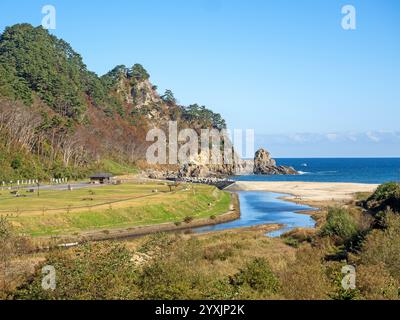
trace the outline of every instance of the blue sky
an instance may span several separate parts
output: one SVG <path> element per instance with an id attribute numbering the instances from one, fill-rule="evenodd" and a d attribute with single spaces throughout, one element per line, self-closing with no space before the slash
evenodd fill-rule
<path id="1" fill-rule="evenodd" d="M 101 75 L 119 64 L 132 65 L 137 62 L 142 63 L 150 73 L 152 82 L 161 90 L 172 89 L 181 104 L 201 103 L 224 115 L 230 128 L 255 129 L 257 146 L 266 146 L 276 157 L 317 156 L 400 156 L 400 1 L 392 0 L 319 0 L 158 0 L 68 1 L 0 0 L 0 30 L 9 25 L 25 21 L 40 26 L 42 18 L 41 7 L 50 3 L 57 9 L 57 29 L 51 33 L 68 41 L 83 57 L 89 69 Z M 357 30 L 343 30 L 341 26 L 341 7 L 348 3 L 357 9 Z"/>

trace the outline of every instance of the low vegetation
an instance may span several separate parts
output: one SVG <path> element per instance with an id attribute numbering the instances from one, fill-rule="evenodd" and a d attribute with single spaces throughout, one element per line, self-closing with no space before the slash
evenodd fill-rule
<path id="1" fill-rule="evenodd" d="M 263 231 L 247 230 L 198 235 L 184 234 L 157 234 L 123 243 L 107 242 L 86 244 L 70 249 L 58 249 L 38 256 L 27 255 L 25 260 L 36 266 L 31 277 L 21 277 L 4 291 L 2 295 L 12 299 L 221 299 L 382 299 L 400 299 L 400 215 L 391 208 L 384 211 L 385 225 L 377 228 L 375 222 L 377 213 L 362 211 L 358 207 L 331 207 L 326 214 L 326 222 L 322 223 L 318 231 L 313 233 L 309 232 L 293 231 L 282 239 L 272 239 L 265 236 Z M 41 286 L 41 267 L 52 264 L 57 270 L 57 286 L 55 290 L 43 290 Z M 342 268 L 348 265 L 354 266 L 356 271 L 356 288 L 342 287 L 343 277 Z M 1 233 L 2 241 L 9 239 L 9 225 L 5 224 Z"/>

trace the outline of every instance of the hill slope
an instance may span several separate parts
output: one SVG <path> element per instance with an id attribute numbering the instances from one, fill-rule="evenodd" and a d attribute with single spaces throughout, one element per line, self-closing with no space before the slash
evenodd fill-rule
<path id="1" fill-rule="evenodd" d="M 169 120 L 178 120 L 180 126 L 198 129 L 207 127 L 224 128 L 225 122 L 220 115 L 196 104 L 186 107 L 178 105 L 172 92 L 168 90 L 164 95 L 160 96 L 150 81 L 150 76 L 140 63 L 130 68 L 120 65 L 101 77 L 88 70 L 81 57 L 68 43 L 51 35 L 41 27 L 34 27 L 28 24 L 19 24 L 6 28 L 0 39 L 0 180 L 7 181 L 16 179 L 62 177 L 79 178 L 94 170 L 105 170 L 121 173 L 128 171 L 142 163 L 147 145 L 145 138 L 147 131 L 151 128 L 156 127 L 166 128 Z"/>

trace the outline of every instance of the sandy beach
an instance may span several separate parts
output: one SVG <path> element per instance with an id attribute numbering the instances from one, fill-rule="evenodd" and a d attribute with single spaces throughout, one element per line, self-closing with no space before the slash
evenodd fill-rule
<path id="1" fill-rule="evenodd" d="M 355 193 L 362 192 L 372 192 L 379 186 L 376 184 L 342 183 L 305 182 L 251 182 L 239 181 L 229 187 L 228 190 L 245 191 L 267 191 L 271 192 L 289 194 L 288 199 L 298 202 L 308 203 L 331 202 L 345 202 L 353 199 Z"/>

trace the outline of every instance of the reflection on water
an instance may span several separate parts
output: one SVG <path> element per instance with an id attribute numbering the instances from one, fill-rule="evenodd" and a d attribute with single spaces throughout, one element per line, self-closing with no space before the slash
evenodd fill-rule
<path id="1" fill-rule="evenodd" d="M 282 224 L 286 225 L 282 229 L 268 233 L 267 235 L 271 237 L 277 237 L 286 232 L 294 228 L 300 227 L 311 228 L 315 227 L 315 221 L 308 215 L 297 213 L 297 211 L 308 210 L 315 210 L 315 209 L 305 205 L 301 205 L 279 199 L 279 197 L 285 196 L 284 194 L 280 194 L 268 192 L 252 191 L 240 191 L 238 193 L 240 201 L 241 217 L 237 220 L 212 226 L 204 227 L 195 229 L 195 232 L 205 232 L 252 226 L 264 224 Z"/>

